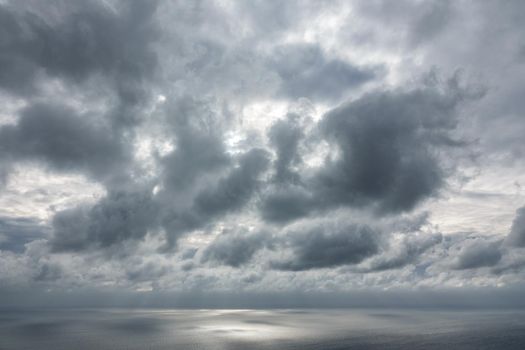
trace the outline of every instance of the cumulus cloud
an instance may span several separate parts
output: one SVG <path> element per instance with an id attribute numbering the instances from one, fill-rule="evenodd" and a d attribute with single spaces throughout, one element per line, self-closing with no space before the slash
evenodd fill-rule
<path id="1" fill-rule="evenodd" d="M 273 269 L 281 270 L 300 271 L 318 268 L 326 268 L 335 267 L 347 264 L 356 264 L 377 253 L 379 249 L 379 233 L 369 226 L 365 225 L 341 223 L 336 222 L 320 224 L 311 228 L 305 227 L 303 232 L 300 231 L 291 233 L 289 239 L 289 244 L 292 251 L 292 257 L 288 259 L 274 261 L 270 264 Z"/>
<path id="2" fill-rule="evenodd" d="M 163 182 L 166 191 L 180 194 L 191 189 L 204 178 L 228 167 L 232 161 L 231 157 L 227 154 L 220 123 L 220 115 L 211 110 L 206 102 L 185 96 L 168 105 L 166 112 L 166 123 L 173 131 L 175 138 L 175 149 L 161 159 Z"/>
<path id="3" fill-rule="evenodd" d="M 2 53 L 1 59 L 0 86 L 12 93 L 28 95 L 34 93 L 39 79 L 45 76 L 64 78 L 76 83 L 90 78 L 94 75 L 112 79 L 118 92 L 118 96 L 128 102 L 133 101 L 143 93 L 141 81 L 153 72 L 156 62 L 155 53 L 148 48 L 149 43 L 155 36 L 154 24 L 149 20 L 156 7 L 155 2 L 144 3 L 139 1 L 118 4 L 114 9 L 94 1 L 88 1 L 81 5 L 72 3 L 61 6 L 53 5 L 60 15 L 54 17 L 52 12 L 39 5 L 32 7 L 28 4 L 6 3 L 0 7 L 0 14 L 3 37 L 1 41 Z"/>
<path id="4" fill-rule="evenodd" d="M 251 233 L 244 230 L 239 230 L 232 232 L 223 232 L 209 245 L 203 253 L 201 261 L 206 262 L 211 261 L 234 267 L 239 267 L 248 263 L 257 251 L 270 244 L 272 240 L 271 236 L 263 232 Z"/>
<path id="5" fill-rule="evenodd" d="M 357 101 L 329 112 L 321 125 L 322 132 L 339 150 L 341 154 L 328 162 L 316 179 L 319 184 L 319 193 L 330 202 L 340 204 L 376 204 L 380 212 L 398 212 L 412 209 L 421 200 L 435 194 L 442 185 L 446 175 L 437 158 L 436 153 L 439 148 L 454 146 L 455 142 L 448 133 L 456 126 L 455 108 L 461 97 L 455 93 L 443 94 L 435 89 L 404 92 L 383 93 L 367 95 Z"/>
<path id="6" fill-rule="evenodd" d="M 268 162 L 268 157 L 267 152 L 261 149 L 252 149 L 241 157 L 238 167 L 233 169 L 228 175 L 219 181 L 215 188 L 201 192 L 196 198 L 195 207 L 198 211 L 210 216 L 228 212 L 228 211 L 241 209 L 247 202 L 257 188 L 259 181 L 260 174 L 267 168 Z"/>
<path id="7" fill-rule="evenodd" d="M 480 239 L 467 240 L 461 247 L 460 253 L 456 258 L 453 264 L 454 268 L 459 269 L 469 269 L 494 266 L 502 259 L 502 253 L 500 249 L 501 241 L 493 242 L 480 238 Z"/>
<path id="8" fill-rule="evenodd" d="M 423 253 L 442 242 L 442 234 L 436 233 L 421 232 L 408 235 L 404 235 L 400 238 L 389 240 L 388 245 L 383 254 L 373 258 L 364 266 L 358 269 L 358 271 L 367 272 L 376 272 L 400 268 L 410 264 L 414 264 L 417 263 Z"/>
<path id="9" fill-rule="evenodd" d="M 56 2 L 47 6 L 35 4 L 7 2 L 0 5 L 1 31 L 0 45 L 1 49 L 0 89 L 18 99 L 25 100 L 26 107 L 18 112 L 16 125 L 2 125 L 1 130 L 0 158 L 2 183 L 7 183 L 13 166 L 22 161 L 37 161 L 55 170 L 80 172 L 103 182 L 123 176 L 130 166 L 124 164 L 132 158 L 132 140 L 128 127 L 135 125 L 145 116 L 143 108 L 150 96 L 148 85 L 153 81 L 157 64 L 156 54 L 152 44 L 158 39 L 157 24 L 151 20 L 156 10 L 156 2 L 116 2 L 111 5 L 96 1 L 81 3 L 60 4 Z M 75 94 L 83 97 L 74 104 Z M 67 95 L 58 99 L 55 94 Z M 87 100 L 93 105 L 86 105 Z"/>
<path id="10" fill-rule="evenodd" d="M 379 1 L 359 3 L 357 7 L 359 11 L 362 15 L 371 17 L 386 24 L 391 28 L 396 28 L 391 32 L 386 34 L 387 37 L 393 36 L 403 43 L 409 47 L 416 47 L 420 45 L 425 45 L 430 42 L 444 32 L 446 28 L 454 18 L 454 3 L 450 1 L 436 1 L 416 2 L 403 0 L 395 4 L 385 1 Z"/>
<path id="11" fill-rule="evenodd" d="M 23 252 L 26 244 L 32 241 L 46 237 L 49 235 L 49 227 L 43 225 L 35 218 L 5 217 L 0 217 L 0 250 L 3 250 L 15 252 Z"/>
<path id="12" fill-rule="evenodd" d="M 523 164 L 523 53 L 519 44 L 525 27 L 514 15 L 523 5 L 512 1 L 498 9 L 487 3 L 422 2 L 407 0 L 392 2 L 241 1 L 204 3 L 87 0 L 83 2 L 2 1 L 0 9 L 0 282 L 7 285 L 90 286 L 112 285 L 133 290 L 257 289 L 282 291 L 468 285 L 510 285 L 524 279 L 525 209 L 514 210 L 522 202 Z M 101 189 L 96 194 L 87 189 L 94 184 Z"/>
<path id="13" fill-rule="evenodd" d="M 7 161 L 36 161 L 55 170 L 66 171 L 76 171 L 86 173 L 95 179 L 103 181 L 119 173 L 131 157 L 130 150 L 118 136 L 113 134 L 112 130 L 105 126 L 89 120 L 89 114 L 78 114 L 73 109 L 59 105 L 39 103 L 22 110 L 17 125 L 6 125 L 0 129 L 0 146 Z"/>
<path id="14" fill-rule="evenodd" d="M 300 163 L 301 163 L 301 159 L 298 148 L 301 140 L 305 135 L 302 127 L 299 122 L 300 116 L 294 114 L 290 114 L 284 119 L 279 120 L 272 125 L 268 133 L 268 136 L 276 152 L 277 158 L 275 161 L 275 181 L 280 183 L 295 182 L 299 180 L 299 175 L 295 173 L 291 167 Z"/>
<path id="15" fill-rule="evenodd" d="M 356 207 L 370 206 L 379 214 L 408 212 L 423 200 L 436 195 L 445 183 L 448 174 L 437 155 L 442 151 L 461 146 L 462 142 L 454 139 L 451 133 L 458 124 L 456 109 L 467 94 L 451 87 L 442 91 L 435 86 L 423 89 L 373 92 L 327 112 L 318 125 L 320 136 L 329 143 L 334 152 L 325 159 L 321 167 L 296 181 L 302 186 L 291 186 L 269 194 L 262 206 L 263 214 L 268 220 L 282 221 L 291 220 L 307 214 L 312 211 L 321 211 L 341 206 Z M 298 147 L 287 147 L 287 153 Z M 283 206 L 291 209 L 280 211 Z"/>
<path id="16" fill-rule="evenodd" d="M 137 191 L 135 192 L 122 192 L 110 193 L 93 206 L 89 207 L 84 205 L 57 213 L 53 219 L 54 234 L 50 243 L 55 251 L 79 251 L 91 248 L 105 248 L 129 240 L 141 240 L 156 223 L 158 210 L 151 197 L 151 191 Z"/>
<path id="17" fill-rule="evenodd" d="M 512 246 L 521 247 L 525 247 L 525 207 L 517 209 L 515 217 L 512 224 L 511 230 L 506 239 L 506 243 Z"/>
<path id="18" fill-rule="evenodd" d="M 181 210 L 172 210 L 168 209 L 163 215 L 162 220 L 162 224 L 166 233 L 167 244 L 165 249 L 171 249 L 176 245 L 177 239 L 187 232 L 201 228 L 205 226 L 214 220 L 232 212 L 240 211 L 250 200 L 259 186 L 261 173 L 266 170 L 268 163 L 268 157 L 267 152 L 261 149 L 253 149 L 240 156 L 237 167 L 232 168 L 229 173 L 219 179 L 217 183 L 206 188 L 196 193 L 194 197 L 190 199 L 191 205 L 183 207 Z"/>
<path id="19" fill-rule="evenodd" d="M 320 48 L 314 45 L 287 45 L 274 49 L 273 56 L 270 60 L 272 68 L 281 78 L 280 94 L 294 98 L 304 97 L 312 99 L 325 99 L 337 101 L 347 90 L 354 88 L 374 79 L 379 70 L 378 68 L 364 67 L 358 67 L 338 58 L 327 58 Z"/>

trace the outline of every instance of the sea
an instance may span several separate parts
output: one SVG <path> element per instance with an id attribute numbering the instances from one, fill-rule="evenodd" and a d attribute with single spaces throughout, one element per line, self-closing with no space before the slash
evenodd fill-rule
<path id="1" fill-rule="evenodd" d="M 340 350 L 347 349 L 477 349 L 525 350 L 525 312 L 517 310 L 485 310 L 481 311 L 463 310 L 423 310 L 367 309 L 322 310 L 308 309 L 231 310 L 111 309 L 61 309 L 57 310 L 0 310 L 0 350 L 52 350 L 73 349 L 78 350 L 185 349 L 191 350 L 262 349 Z"/>

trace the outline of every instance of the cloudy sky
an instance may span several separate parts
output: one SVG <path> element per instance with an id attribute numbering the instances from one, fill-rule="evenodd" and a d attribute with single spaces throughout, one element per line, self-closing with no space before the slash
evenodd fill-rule
<path id="1" fill-rule="evenodd" d="M 525 282 L 525 34 L 525 2 L 521 1 L 210 1 L 0 1 L 0 294 L 18 295 L 120 291 L 128 293 L 294 293 L 312 294 L 394 290 L 416 291 L 513 289 Z"/>

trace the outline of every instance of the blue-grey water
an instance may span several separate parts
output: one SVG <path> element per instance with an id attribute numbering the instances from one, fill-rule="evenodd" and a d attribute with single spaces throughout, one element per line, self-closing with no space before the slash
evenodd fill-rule
<path id="1" fill-rule="evenodd" d="M 33 350 L 90 349 L 100 350 L 111 349 L 192 349 L 196 350 L 213 349 L 314 349 L 318 350 L 359 349 L 525 349 L 525 311 L 447 311 L 383 310 L 361 310 L 82 310 L 38 311 L 0 311 L 0 349 L 29 349 Z"/>

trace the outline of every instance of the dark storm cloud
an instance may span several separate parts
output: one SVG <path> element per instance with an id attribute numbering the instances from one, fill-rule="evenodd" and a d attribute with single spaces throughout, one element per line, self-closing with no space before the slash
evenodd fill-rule
<path id="1" fill-rule="evenodd" d="M 332 101 L 337 101 L 348 90 L 359 86 L 375 78 L 378 73 L 379 68 L 358 67 L 339 59 L 326 57 L 319 46 L 302 44 L 303 45 L 287 45 L 276 48 L 271 59 L 271 69 L 277 72 L 282 81 L 280 92 L 283 96 L 295 98 L 304 97 L 314 99 L 320 99 Z"/>
<path id="2" fill-rule="evenodd" d="M 336 221 L 331 223 L 319 224 L 312 227 L 305 227 L 303 232 L 290 232 L 288 244 L 291 249 L 293 254 L 291 258 L 277 261 L 271 261 L 271 268 L 279 270 L 300 271 L 321 268 L 330 268 L 350 264 L 356 264 L 373 255 L 379 251 L 379 233 L 372 228 L 366 225 L 337 223 Z"/>
<path id="3" fill-rule="evenodd" d="M 158 211 L 156 204 L 152 199 L 150 190 L 131 192 L 112 192 L 91 207 L 81 206 L 57 213 L 53 219 L 54 235 L 50 242 L 53 250 L 57 252 L 66 251 L 80 251 L 92 248 L 106 248 L 130 240 L 140 240 L 144 238 L 150 228 L 154 227 L 157 219 Z"/>
<path id="4" fill-rule="evenodd" d="M 263 232 L 251 233 L 245 230 L 240 230 L 232 232 L 224 232 L 217 237 L 206 249 L 203 253 L 201 261 L 206 262 L 210 261 L 234 267 L 239 267 L 247 263 L 251 260 L 255 253 L 267 245 L 271 243 L 271 236 Z"/>
<path id="5" fill-rule="evenodd" d="M 9 217 L 0 217 L 0 250 L 5 250 L 20 253 L 25 250 L 25 244 L 37 239 L 47 238 L 50 230 L 49 227 L 42 225 L 37 219 L 31 218 Z"/>
<path id="6" fill-rule="evenodd" d="M 517 210 L 514 220 L 512 224 L 511 230 L 506 239 L 506 244 L 517 247 L 525 247 L 525 206 Z"/>
<path id="7" fill-rule="evenodd" d="M 324 210 L 340 206 L 361 207 L 372 206 L 378 214 L 397 213 L 411 210 L 423 200 L 435 195 L 445 182 L 448 175 L 443 168 L 437 155 L 439 151 L 463 146 L 462 142 L 454 139 L 451 135 L 457 124 L 456 107 L 469 93 L 457 88 L 457 82 L 453 79 L 443 91 L 435 86 L 408 91 L 399 90 L 374 92 L 329 111 L 319 123 L 320 136 L 328 142 L 333 150 L 339 153 L 326 159 L 323 165 L 313 176 L 300 178 L 301 186 L 289 186 L 267 194 L 261 206 L 263 217 L 271 221 L 282 222 L 300 217 L 316 210 Z"/>
<path id="8" fill-rule="evenodd" d="M 81 82 L 96 74 L 112 79 L 118 92 L 119 97 L 129 103 L 134 103 L 142 93 L 140 82 L 153 72 L 157 59 L 148 44 L 155 39 L 156 31 L 150 20 L 156 6 L 154 1 L 133 1 L 117 4 L 117 10 L 112 10 L 104 3 L 91 1 L 67 3 L 50 2 L 38 11 L 33 11 L 23 4 L 14 2 L 0 5 L 0 86 L 10 92 L 25 95 L 35 92 L 37 80 L 45 76 L 64 78 L 71 82 Z"/>
<path id="9" fill-rule="evenodd" d="M 119 172 L 122 167 L 131 157 L 129 151 L 117 136 L 108 128 L 91 120 L 89 114 L 80 115 L 68 107 L 57 105 L 39 103 L 28 107 L 20 113 L 20 117 L 16 125 L 7 125 L 0 128 L 0 156 L 9 161 L 18 161 L 22 160 L 39 161 L 53 169 L 67 171 L 81 171 L 98 180 L 103 180 Z"/>
<path id="10" fill-rule="evenodd" d="M 502 253 L 500 248 L 501 244 L 501 241 L 492 242 L 481 238 L 476 239 L 467 239 L 463 244 L 460 251 L 453 264 L 454 268 L 459 270 L 466 269 L 471 269 L 483 267 L 488 267 L 496 265 L 502 259 Z"/>

